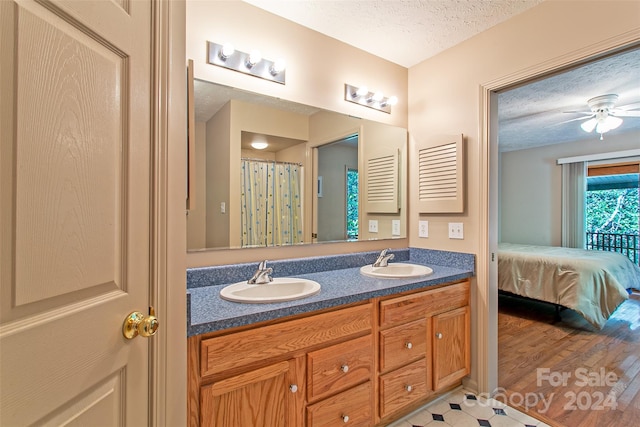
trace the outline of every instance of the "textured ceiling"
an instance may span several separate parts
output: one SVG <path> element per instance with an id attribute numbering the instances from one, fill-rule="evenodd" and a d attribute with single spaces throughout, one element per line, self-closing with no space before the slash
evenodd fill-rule
<path id="1" fill-rule="evenodd" d="M 493 26 L 542 2 L 542 0 L 244 0 L 246 2 L 368 52 L 408 68 Z"/>
<path id="2" fill-rule="evenodd" d="M 408 68 L 493 26 L 539 3 L 543 0 L 266 0 L 243 0 L 256 6 Z M 579 126 L 581 121 L 565 122 L 582 116 L 568 111 L 589 111 L 588 98 L 613 93 L 619 96 L 616 108 L 640 110 L 640 48 L 635 50 L 606 58 L 502 93 L 498 95 L 499 125 L 499 145 L 502 152 L 571 141 L 599 138 L 595 133 L 585 133 Z M 206 110 L 205 115 L 212 115 L 234 90 L 229 87 L 226 94 L 214 96 L 196 96 L 197 112 Z M 625 118 L 622 125 L 604 136 L 640 131 L 640 118 Z M 300 105 L 286 107 L 305 114 L 313 112 Z M 275 104 L 279 102 L 260 95 L 260 103 Z M 248 95 L 236 91 L 235 98 Z M 203 84 L 201 89 L 218 90 L 208 86 Z"/>
<path id="3" fill-rule="evenodd" d="M 590 111 L 587 101 L 591 98 L 606 94 L 615 94 L 619 96 L 616 108 L 628 110 L 640 110 L 640 48 L 586 64 L 572 70 L 507 91 L 498 95 L 499 134 L 500 151 L 510 151 L 566 142 L 600 138 L 598 134 L 585 132 L 579 127 L 583 120 L 567 121 L 587 116 L 569 111 Z M 620 127 L 604 135 L 604 140 L 610 135 L 640 131 L 640 117 L 623 117 L 623 122 Z"/>

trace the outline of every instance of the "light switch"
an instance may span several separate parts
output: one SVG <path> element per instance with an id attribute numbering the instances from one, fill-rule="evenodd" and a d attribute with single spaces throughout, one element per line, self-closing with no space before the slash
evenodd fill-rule
<path id="1" fill-rule="evenodd" d="M 422 238 L 428 238 L 428 221 L 419 221 L 419 237 Z"/>
<path id="2" fill-rule="evenodd" d="M 221 202 L 220 205 L 220 213 L 222 214 L 226 213 L 226 204 L 225 202 Z"/>
<path id="3" fill-rule="evenodd" d="M 400 236 L 401 234 L 401 227 L 400 220 L 392 220 L 392 236 Z"/>
<path id="4" fill-rule="evenodd" d="M 377 233 L 378 231 L 378 221 L 376 220 L 369 220 L 369 232 L 373 233 Z"/>

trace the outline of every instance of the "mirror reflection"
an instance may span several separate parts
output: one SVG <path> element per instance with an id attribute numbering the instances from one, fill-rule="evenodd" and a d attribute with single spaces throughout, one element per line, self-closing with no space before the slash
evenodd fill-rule
<path id="1" fill-rule="evenodd" d="M 401 238 L 406 236 L 406 164 L 407 134 L 405 129 L 302 105 L 195 79 L 195 203 L 187 217 L 188 250 L 291 245 L 317 242 Z"/>

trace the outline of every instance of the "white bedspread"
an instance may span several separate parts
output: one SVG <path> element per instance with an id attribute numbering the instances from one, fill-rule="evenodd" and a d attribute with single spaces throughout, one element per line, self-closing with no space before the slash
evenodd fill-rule
<path id="1" fill-rule="evenodd" d="M 640 288 L 640 268 L 623 255 L 613 252 L 575 249 L 571 248 L 523 245 L 519 244 L 501 243 L 499 247 L 498 262 L 498 289 L 519 295 L 560 305 L 570 308 L 581 314 L 588 322 L 600 329 L 615 310 L 628 296 L 627 288 Z"/>

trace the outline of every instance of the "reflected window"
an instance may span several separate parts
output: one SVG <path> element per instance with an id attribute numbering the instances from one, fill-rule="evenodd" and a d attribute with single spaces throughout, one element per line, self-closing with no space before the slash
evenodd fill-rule
<path id="1" fill-rule="evenodd" d="M 347 239 L 352 240 L 358 240 L 358 170 L 349 168 L 347 170 L 347 189 L 346 212 L 346 223 L 347 227 L 346 231 Z"/>

